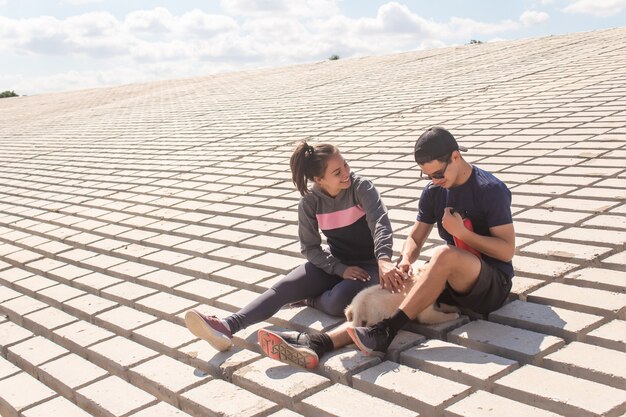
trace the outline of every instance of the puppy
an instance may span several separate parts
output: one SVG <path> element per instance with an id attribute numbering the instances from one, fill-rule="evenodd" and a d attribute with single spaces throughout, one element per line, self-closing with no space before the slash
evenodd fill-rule
<path id="1" fill-rule="evenodd" d="M 391 316 L 398 308 L 415 283 L 416 277 L 412 275 L 406 282 L 405 288 L 400 293 L 392 293 L 378 285 L 367 288 L 358 293 L 344 311 L 347 321 L 352 322 L 353 326 L 370 326 L 377 323 L 382 320 Z M 454 320 L 459 318 L 458 309 L 452 306 L 442 304 L 438 310 L 433 303 L 418 315 L 417 321 L 423 324 L 437 324 L 447 321 Z"/>

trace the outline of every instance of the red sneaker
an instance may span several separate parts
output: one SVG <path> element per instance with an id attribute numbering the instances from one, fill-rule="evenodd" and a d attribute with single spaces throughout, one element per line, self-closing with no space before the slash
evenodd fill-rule
<path id="1" fill-rule="evenodd" d="M 268 357 L 293 365 L 311 369 L 317 367 L 319 360 L 317 353 L 310 347 L 310 342 L 309 337 L 306 333 L 294 332 L 274 332 L 263 329 L 258 331 L 258 341 L 262 350 Z"/>
<path id="2" fill-rule="evenodd" d="M 196 336 L 206 341 L 219 351 L 224 351 L 228 349 L 233 345 L 232 340 L 232 334 L 224 322 L 215 316 L 208 316 L 201 313 L 196 310 L 190 310 L 185 315 L 185 324 L 189 331 Z"/>

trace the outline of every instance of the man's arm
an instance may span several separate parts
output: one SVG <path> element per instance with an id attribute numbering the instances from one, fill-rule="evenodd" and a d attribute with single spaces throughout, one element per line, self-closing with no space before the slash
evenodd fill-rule
<path id="1" fill-rule="evenodd" d="M 416 221 L 413 226 L 403 246 L 402 253 L 402 259 L 399 265 L 400 267 L 410 265 L 417 260 L 422 248 L 434 225 Z M 408 272 L 408 266 L 406 269 L 402 268 L 404 272 Z"/>
<path id="2" fill-rule="evenodd" d="M 449 233 L 458 238 L 468 245 L 482 253 L 504 262 L 510 262 L 515 252 L 515 234 L 514 227 L 512 223 L 496 226 L 489 228 L 491 236 L 483 236 L 476 233 L 465 228 L 462 218 L 458 213 L 450 214 L 450 208 L 445 208 L 442 222 L 443 226 Z"/>

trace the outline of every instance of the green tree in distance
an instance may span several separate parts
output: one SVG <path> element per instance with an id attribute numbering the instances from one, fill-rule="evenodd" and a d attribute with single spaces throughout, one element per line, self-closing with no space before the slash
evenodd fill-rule
<path id="1" fill-rule="evenodd" d="M 0 94 L 0 98 L 14 97 L 18 97 L 18 93 L 17 95 L 14 91 L 12 91 L 7 90 L 1 93 Z"/>

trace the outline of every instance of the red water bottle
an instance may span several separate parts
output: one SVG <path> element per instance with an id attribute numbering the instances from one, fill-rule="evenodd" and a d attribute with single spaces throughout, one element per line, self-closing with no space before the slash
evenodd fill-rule
<path id="1" fill-rule="evenodd" d="M 463 220 L 464 225 L 468 230 L 473 231 L 473 226 L 471 221 L 467 215 L 467 211 L 464 209 L 456 207 L 458 208 L 452 208 L 451 213 L 452 214 L 456 213 L 460 214 Z M 453 235 L 454 242 L 456 247 L 466 250 L 480 258 L 481 258 L 481 253 L 475 249 L 468 245 L 460 239 Z"/>

